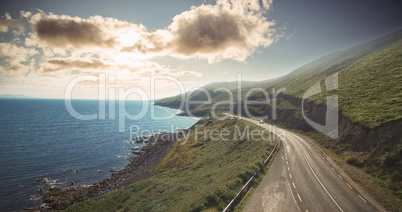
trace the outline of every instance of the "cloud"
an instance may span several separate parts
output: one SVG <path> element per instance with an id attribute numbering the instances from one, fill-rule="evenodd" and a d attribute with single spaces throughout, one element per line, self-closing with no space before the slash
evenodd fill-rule
<path id="1" fill-rule="evenodd" d="M 93 16 L 86 19 L 64 15 L 45 14 L 42 10 L 35 14 L 20 12 L 24 17 L 28 17 L 35 29 L 33 34 L 25 41 L 29 45 L 39 45 L 43 48 L 54 48 L 65 49 L 71 47 L 75 49 L 91 52 L 93 47 L 107 51 L 135 54 L 139 58 L 146 59 L 163 56 L 171 56 L 184 59 L 191 58 L 207 59 L 210 63 L 226 59 L 245 61 L 257 48 L 269 46 L 279 38 L 274 28 L 275 22 L 267 20 L 264 15 L 270 8 L 273 0 L 254 0 L 250 1 L 240 0 L 218 0 L 215 5 L 202 5 L 197 7 L 193 6 L 188 10 L 174 17 L 171 24 L 167 28 L 149 32 L 143 25 L 126 22 L 111 18 L 106 18 L 98 16 Z"/>
<path id="2" fill-rule="evenodd" d="M 255 51 L 255 49 L 261 46 L 265 47 L 270 45 L 276 40 L 274 27 L 275 23 L 267 20 L 263 15 L 270 7 L 273 1 L 262 1 L 262 6 L 258 0 L 251 1 L 231 0 L 221 0 L 215 5 L 202 5 L 197 7 L 193 7 L 188 11 L 186 11 L 174 17 L 173 21 L 166 30 L 159 30 L 145 35 L 137 43 L 130 47 L 123 48 L 122 51 L 137 51 L 146 54 L 170 55 L 182 58 L 199 58 L 206 59 L 210 62 L 215 62 L 224 59 L 231 59 L 239 61 L 243 61 Z"/>
<path id="3" fill-rule="evenodd" d="M 111 47 L 116 43 L 115 38 L 110 36 L 99 28 L 96 24 L 80 19 L 74 19 L 70 17 L 65 16 L 61 18 L 50 18 L 46 17 L 41 19 L 34 25 L 38 38 L 42 41 L 52 46 L 59 47 L 67 47 L 70 45 L 78 48 L 88 46 L 92 46 Z"/>
<path id="4" fill-rule="evenodd" d="M 49 60 L 42 64 L 41 65 L 41 71 L 45 73 L 54 72 L 62 70 L 78 69 L 83 70 L 104 70 L 110 67 L 109 65 L 98 59 L 74 59 L 68 58 L 70 59 L 62 58 L 54 58 Z"/>
<path id="5" fill-rule="evenodd" d="M 174 34 L 174 38 L 170 45 L 172 46 L 174 52 L 187 56 L 197 54 L 195 53 L 206 54 L 220 52 L 233 46 L 241 48 L 247 48 L 247 44 L 245 35 L 242 31 L 241 26 L 233 15 L 225 11 L 216 14 L 215 8 L 208 6 L 202 6 L 175 17 L 173 23 L 170 28 L 172 33 Z"/>
<path id="6" fill-rule="evenodd" d="M 125 46 L 131 45 L 135 42 L 142 32 L 146 31 L 145 26 L 122 21 L 117 19 L 98 16 L 92 16 L 86 19 L 78 17 L 73 17 L 66 15 L 58 15 L 51 13 L 46 13 L 43 11 L 39 10 L 33 13 L 21 11 L 21 16 L 26 17 L 33 26 L 34 32 L 26 39 L 27 45 L 34 45 L 44 47 L 65 49 L 67 48 L 82 49 L 91 51 L 93 47 L 101 49 L 120 49 Z"/>
<path id="7" fill-rule="evenodd" d="M 33 14 L 29 11 L 20 11 L 21 18 L 22 17 L 23 17 L 27 19 L 31 17 L 32 15 Z"/>
<path id="8" fill-rule="evenodd" d="M 40 64 L 40 68 L 37 75 L 46 74 L 47 76 L 58 77 L 67 77 L 70 75 L 74 75 L 77 73 L 82 73 L 95 74 L 101 72 L 113 75 L 118 79 L 133 80 L 149 80 L 149 77 L 153 75 L 158 75 L 173 76 L 178 78 L 190 76 L 201 77 L 203 73 L 183 70 L 181 66 L 177 69 L 165 65 L 161 65 L 155 62 L 149 61 L 127 61 L 123 62 L 112 59 L 108 60 L 105 58 L 92 58 L 93 55 L 80 55 L 80 57 L 73 56 L 65 58 L 52 58 Z"/>
<path id="9" fill-rule="evenodd" d="M 0 19 L 0 32 L 8 32 L 10 28 L 14 28 L 20 30 L 18 31 L 23 32 L 25 31 L 25 27 L 24 23 L 18 20 L 12 18 L 9 14 L 10 13 L 5 13 L 5 17 L 2 18 L 4 19 Z"/>
<path id="10" fill-rule="evenodd" d="M 0 74 L 3 75 L 14 75 L 18 72 L 26 71 L 27 72 L 31 70 L 34 62 L 31 58 L 33 56 L 39 53 L 34 49 L 30 48 L 20 47 L 16 45 L 8 43 L 0 43 L 0 53 L 1 57 L 4 57 L 4 59 L 0 64 Z"/>
<path id="11" fill-rule="evenodd" d="M 0 32 L 14 32 L 14 38 L 5 37 L 10 43 L 0 43 L 0 84 L 4 85 L 4 82 L 13 82 L 0 90 L 11 90 L 18 87 L 20 93 L 30 92 L 33 96 L 39 96 L 46 92 L 48 97 L 56 97 L 60 98 L 63 94 L 65 85 L 78 74 L 88 74 L 95 75 L 102 72 L 110 76 L 115 76 L 117 80 L 115 85 L 129 87 L 135 85 L 149 90 L 151 75 L 168 76 L 175 77 L 183 81 L 184 85 L 191 87 L 203 82 L 196 78 L 203 77 L 202 73 L 189 70 L 182 66 L 174 67 L 151 60 L 160 57 L 174 57 L 184 59 L 204 59 L 211 63 L 227 59 L 244 61 L 259 48 L 268 46 L 281 36 L 274 28 L 275 22 L 267 20 L 266 15 L 272 4 L 272 0 L 218 0 L 212 5 L 195 6 L 175 16 L 166 28 L 154 30 L 149 30 L 143 25 L 106 17 L 96 16 L 84 18 L 48 13 L 38 9 L 31 11 L 21 11 L 19 20 L 13 18 L 7 13 L 0 20 Z M 170 92 L 174 93 L 178 85 L 168 80 L 159 80 L 157 90 L 163 93 Z M 91 91 L 87 84 L 82 84 L 85 92 L 78 92 L 86 97 L 86 91 Z"/>
<path id="12" fill-rule="evenodd" d="M 265 47 L 270 45 L 282 35 L 274 29 L 276 22 L 267 20 L 265 16 L 272 4 L 272 0 L 219 0 L 213 5 L 206 5 L 194 6 L 174 17 L 170 25 L 163 29 L 149 31 L 145 26 L 116 19 L 97 16 L 92 16 L 88 18 L 73 17 L 66 15 L 58 15 L 38 10 L 29 12 L 20 11 L 21 20 L 29 22 L 32 26 L 33 31 L 25 35 L 25 47 L 18 46 L 11 44 L 0 46 L 0 53 L 5 56 L 0 68 L 4 72 L 11 73 L 12 70 L 36 70 L 30 75 L 59 76 L 67 76 L 75 71 L 90 73 L 103 72 L 111 73 L 127 79 L 140 79 L 154 75 L 169 75 L 177 77 L 183 77 L 190 76 L 201 77 L 202 73 L 179 69 L 174 69 L 149 60 L 153 58 L 169 56 L 185 59 L 193 58 L 204 59 L 211 63 L 227 59 L 239 61 L 244 61 L 260 47 Z M 23 31 L 25 25 L 20 21 L 12 19 L 7 12 L 0 25 L 0 31 L 7 31 L 12 27 Z M 35 49 L 41 52 L 40 56 L 31 58 L 35 54 L 39 53 Z"/>
<path id="13" fill-rule="evenodd" d="M 197 77 L 202 77 L 203 75 L 202 73 L 191 71 L 180 71 L 172 73 L 172 76 L 177 77 L 186 76 L 193 75 Z"/>

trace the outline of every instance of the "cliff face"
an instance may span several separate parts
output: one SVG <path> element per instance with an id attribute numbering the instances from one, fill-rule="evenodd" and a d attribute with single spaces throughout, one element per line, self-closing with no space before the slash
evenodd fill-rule
<path id="1" fill-rule="evenodd" d="M 401 119 L 388 122 L 371 129 L 366 128 L 356 123 L 351 122 L 340 110 L 338 114 L 339 125 L 338 129 L 339 135 L 337 139 L 331 139 L 327 137 L 327 141 L 335 145 L 348 145 L 350 151 L 363 152 L 367 152 L 371 154 L 378 155 L 382 154 L 384 149 L 393 149 L 402 144 L 401 140 L 402 138 L 402 121 Z M 278 102 L 285 101 L 294 106 L 292 109 L 286 108 L 277 107 L 276 112 L 276 120 L 273 121 L 298 130 L 305 131 L 315 131 L 315 129 L 306 122 L 301 115 L 302 106 L 301 108 L 302 99 L 288 95 L 282 94 L 278 96 Z M 311 102 L 304 102 L 304 111 L 310 119 L 314 120 L 317 123 L 324 125 L 327 108 L 325 104 L 315 104 Z M 252 115 L 261 116 L 266 116 L 270 119 L 272 119 L 272 105 L 266 105 L 262 108 L 260 108 L 261 113 L 255 113 Z M 241 113 L 245 114 L 244 109 Z"/>

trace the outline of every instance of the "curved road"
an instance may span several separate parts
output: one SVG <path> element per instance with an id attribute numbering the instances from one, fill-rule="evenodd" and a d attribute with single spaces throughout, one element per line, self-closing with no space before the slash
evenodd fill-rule
<path id="1" fill-rule="evenodd" d="M 278 137 L 283 137 L 281 150 L 263 180 L 249 199 L 243 210 L 247 212 L 270 211 L 323 211 L 327 212 L 338 211 L 368 211 L 386 211 L 359 186 L 355 183 L 328 157 L 312 142 L 302 137 L 304 136 L 266 124 L 260 124 L 258 121 L 242 117 L 241 118 L 268 130 Z"/>

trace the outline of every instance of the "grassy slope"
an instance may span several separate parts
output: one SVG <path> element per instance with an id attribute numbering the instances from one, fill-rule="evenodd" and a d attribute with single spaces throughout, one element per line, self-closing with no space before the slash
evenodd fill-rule
<path id="1" fill-rule="evenodd" d="M 344 115 L 352 121 L 361 125 L 367 128 L 373 128 L 387 122 L 402 118 L 402 30 L 397 32 L 362 45 L 324 57 L 302 67 L 286 76 L 285 76 L 266 88 L 276 87 L 277 88 L 283 87 L 287 89 L 284 93 L 300 98 L 302 98 L 305 92 L 317 82 L 322 82 L 326 77 L 339 72 L 339 88 L 338 92 L 339 98 L 339 106 Z M 325 103 L 326 90 L 322 88 L 323 93 L 313 96 L 308 100 L 318 103 Z"/>
<path id="2" fill-rule="evenodd" d="M 141 181 L 131 185 L 124 189 L 113 192 L 107 195 L 72 206 L 66 211 L 196 211 L 203 210 L 216 211 L 221 210 L 240 189 L 244 183 L 257 169 L 272 148 L 269 140 L 251 141 L 243 140 L 238 137 L 233 139 L 233 133 L 229 141 L 220 140 L 216 141 L 212 140 L 204 141 L 201 135 L 197 140 L 192 132 L 189 142 L 182 145 L 183 140 L 177 141 L 163 161 L 154 171 L 154 175 L 149 179 Z M 242 132 L 247 124 L 243 121 L 237 120 L 214 121 L 209 119 L 203 120 L 198 124 L 205 124 L 205 130 L 219 129 L 218 130 L 226 129 L 234 133 L 234 125 L 239 125 Z M 250 130 L 257 127 L 250 126 Z"/>
<path id="3" fill-rule="evenodd" d="M 211 103 L 206 103 L 194 106 L 194 108 L 190 107 L 193 115 L 202 117 L 203 116 L 210 112 L 213 105 L 215 103 L 231 99 L 229 95 L 226 91 L 214 91 L 215 89 L 222 88 L 228 89 L 231 91 L 233 100 L 236 103 L 238 99 L 238 85 L 236 81 L 234 82 L 219 82 L 211 83 L 202 87 L 204 89 L 210 94 L 211 98 Z M 189 91 L 187 93 L 161 99 L 155 101 L 156 104 L 169 107 L 178 108 L 182 100 L 187 97 L 188 99 Z M 276 80 L 274 79 L 257 82 L 241 81 L 241 92 L 242 90 L 241 99 L 246 95 L 246 92 L 255 87 L 260 88 L 264 88 L 268 84 Z M 202 101 L 206 102 L 208 100 L 206 94 L 200 91 L 194 91 L 189 98 L 191 102 L 192 101 Z M 222 104 L 216 108 L 216 112 L 229 112 L 228 105 Z"/>
<path id="4" fill-rule="evenodd" d="M 331 54 L 310 63 L 294 71 L 287 75 L 277 79 L 252 83 L 248 82 L 244 82 L 242 87 L 243 95 L 250 89 L 254 87 L 265 87 L 271 94 L 271 88 L 286 88 L 285 94 L 301 98 L 307 90 L 317 82 L 322 82 L 326 77 L 339 72 L 339 87 L 338 91 L 340 108 L 344 115 L 352 121 L 361 125 L 367 128 L 373 128 L 387 122 L 402 118 L 402 30 L 399 31 L 353 48 Z M 234 81 L 227 83 L 213 83 L 203 87 L 210 91 L 219 87 L 223 87 L 228 88 L 233 91 L 234 97 L 234 101 L 237 101 L 237 92 Z M 323 92 L 308 99 L 318 104 L 325 103 L 325 97 L 327 93 L 322 83 Z M 194 109 L 194 113 L 202 115 L 211 110 L 211 104 L 204 104 Z M 181 100 L 181 96 L 176 96 L 159 100 L 156 102 L 172 104 Z M 212 103 L 229 99 L 227 94 L 224 93 L 214 96 Z M 196 93 L 193 98 L 200 98 Z M 221 110 L 226 109 L 223 106 Z"/>
<path id="5" fill-rule="evenodd" d="M 397 120 L 402 118 L 402 37 L 397 41 L 378 50 L 368 55 L 356 62 L 350 65 L 347 70 L 340 73 L 340 85 L 339 89 L 340 105 L 343 112 L 353 122 L 359 123 L 365 127 L 372 128 L 393 120 Z"/>

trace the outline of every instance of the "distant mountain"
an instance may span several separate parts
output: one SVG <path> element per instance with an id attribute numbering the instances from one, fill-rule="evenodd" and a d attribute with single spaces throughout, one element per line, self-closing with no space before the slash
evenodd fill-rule
<path id="1" fill-rule="evenodd" d="M 0 98 L 30 98 L 24 95 L 13 95 L 8 94 L 4 95 L 0 95 Z"/>
<path id="2" fill-rule="evenodd" d="M 232 82 L 216 82 L 208 84 L 198 89 L 174 96 L 161 99 L 155 101 L 156 106 L 157 105 L 174 108 L 179 108 L 183 101 L 183 109 L 185 109 L 187 104 L 186 97 L 190 101 L 198 101 L 198 104 L 193 103 L 188 105 L 192 113 L 190 114 L 183 112 L 183 115 L 203 116 L 209 113 L 213 104 L 218 102 L 227 100 L 230 98 L 228 92 L 220 89 L 227 89 L 232 93 L 233 102 L 237 102 L 239 97 L 238 90 L 239 86 L 237 80 Z M 242 91 L 240 97 L 243 98 L 247 91 L 253 88 L 258 87 L 262 88 L 276 80 L 274 78 L 269 80 L 261 81 L 257 82 L 249 81 L 241 81 L 240 91 Z M 217 107 L 215 111 L 224 112 L 228 108 L 227 104 L 222 104 Z"/>

